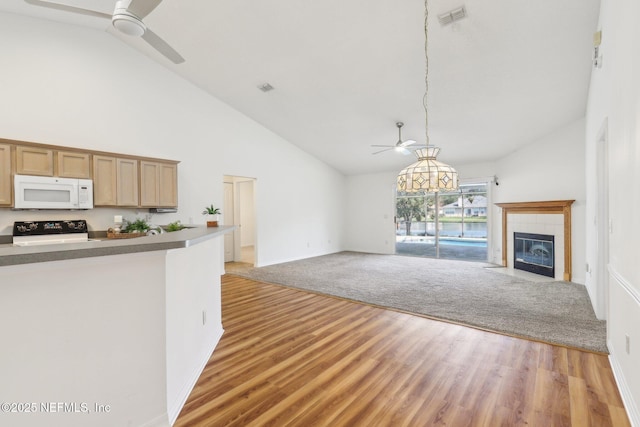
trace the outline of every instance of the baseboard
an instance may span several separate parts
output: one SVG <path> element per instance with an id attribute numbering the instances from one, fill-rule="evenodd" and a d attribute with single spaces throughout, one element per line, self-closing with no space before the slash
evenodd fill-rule
<path id="1" fill-rule="evenodd" d="M 615 380 L 622 398 L 624 406 L 630 421 L 632 427 L 640 427 L 640 413 L 634 402 L 631 392 L 627 384 L 621 367 L 618 362 L 615 354 L 614 347 L 609 340 L 607 344 L 610 350 L 609 360 L 611 365 Z"/>
<path id="2" fill-rule="evenodd" d="M 184 405 L 210 358 L 224 332 L 221 324 L 220 327 L 217 331 L 218 333 L 214 335 L 209 347 L 211 350 L 204 354 L 200 363 L 194 370 L 185 383 L 175 399 L 171 402 L 167 402 L 167 408 L 170 425 L 174 424 Z"/>
<path id="3" fill-rule="evenodd" d="M 336 250 L 338 251 L 319 252 L 321 253 L 306 254 L 302 256 L 284 258 L 265 262 L 259 262 L 256 260 L 254 267 L 258 268 L 259 267 L 264 267 L 272 265 L 279 264 L 301 260 L 311 258 L 327 255 L 333 254 L 345 251 L 346 250 Z"/>
<path id="4" fill-rule="evenodd" d="M 583 277 L 580 277 L 572 276 L 572 278 L 571 282 L 583 285 L 584 286 L 586 286 L 586 279 L 583 275 Z"/>

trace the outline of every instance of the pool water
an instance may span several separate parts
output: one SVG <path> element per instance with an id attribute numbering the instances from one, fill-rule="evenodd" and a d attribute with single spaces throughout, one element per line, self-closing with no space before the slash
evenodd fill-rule
<path id="1" fill-rule="evenodd" d="M 464 246 L 483 247 L 487 247 L 487 245 L 486 241 L 480 241 L 460 240 L 440 239 L 439 242 L 441 245 Z"/>

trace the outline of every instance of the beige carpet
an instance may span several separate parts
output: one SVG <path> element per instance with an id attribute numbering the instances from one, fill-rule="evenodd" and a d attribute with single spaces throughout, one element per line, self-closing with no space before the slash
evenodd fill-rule
<path id="1" fill-rule="evenodd" d="M 529 280 L 492 271 L 493 264 L 474 262 L 346 252 L 258 268 L 243 266 L 227 268 L 228 273 L 260 281 L 283 285 L 451 321 L 516 336 L 588 350 L 606 353 L 606 323 L 596 318 L 584 286 L 575 283 L 549 280 L 544 282 Z"/>

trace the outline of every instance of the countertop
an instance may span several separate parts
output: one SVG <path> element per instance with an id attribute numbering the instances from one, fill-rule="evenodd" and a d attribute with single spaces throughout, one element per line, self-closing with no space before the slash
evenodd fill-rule
<path id="1" fill-rule="evenodd" d="M 10 243 L 0 244 L 0 266 L 5 266 L 63 260 L 153 251 L 185 248 L 215 237 L 223 235 L 233 230 L 236 226 L 224 226 L 214 227 L 196 226 L 178 231 L 149 236 L 126 239 L 114 239 L 100 238 L 86 242 L 30 246 L 14 246 Z"/>

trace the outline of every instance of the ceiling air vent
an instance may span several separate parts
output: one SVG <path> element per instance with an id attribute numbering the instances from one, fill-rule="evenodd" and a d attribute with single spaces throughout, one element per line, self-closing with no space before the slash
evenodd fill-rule
<path id="1" fill-rule="evenodd" d="M 271 84 L 267 83 L 265 83 L 263 84 L 258 86 L 258 90 L 259 89 L 264 92 L 268 92 L 269 91 L 274 90 L 274 88 Z"/>
<path id="2" fill-rule="evenodd" d="M 462 6 L 457 8 L 443 14 L 438 15 L 438 19 L 441 25 L 445 26 L 451 24 L 464 18 L 467 16 L 466 10 L 464 6 Z"/>

